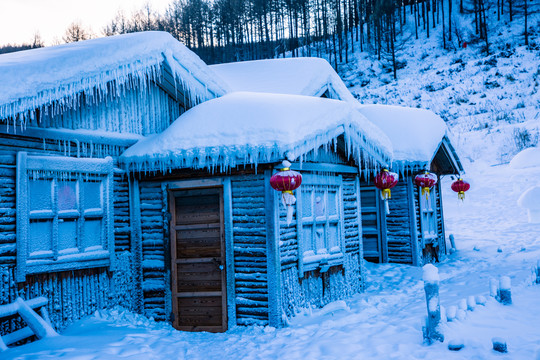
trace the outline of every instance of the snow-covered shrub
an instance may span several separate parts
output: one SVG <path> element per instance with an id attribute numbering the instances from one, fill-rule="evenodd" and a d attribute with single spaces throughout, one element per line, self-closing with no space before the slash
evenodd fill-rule
<path id="1" fill-rule="evenodd" d="M 513 132 L 513 140 L 515 147 L 518 152 L 526 148 L 537 146 L 539 142 L 539 136 L 538 132 L 536 133 L 531 133 L 528 129 L 522 128 L 515 128 Z"/>

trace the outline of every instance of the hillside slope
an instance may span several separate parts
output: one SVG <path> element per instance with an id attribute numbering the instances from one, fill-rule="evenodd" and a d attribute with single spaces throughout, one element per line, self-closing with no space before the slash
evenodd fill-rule
<path id="1" fill-rule="evenodd" d="M 426 108 L 434 111 L 446 120 L 454 135 L 455 144 L 462 157 L 471 162 L 482 160 L 492 165 L 507 162 L 521 149 L 539 144 L 540 130 L 540 14 L 536 13 L 530 20 L 530 47 L 523 46 L 523 28 L 522 19 L 517 18 L 501 27 L 495 19 L 490 19 L 492 28 L 500 27 L 499 32 L 490 39 L 490 54 L 483 52 L 484 44 L 476 41 L 469 18 L 458 18 L 459 27 L 463 37 L 468 43 L 466 47 L 459 47 L 456 41 L 450 45 L 454 50 L 442 50 L 441 28 L 434 29 L 429 39 L 421 32 L 419 40 L 409 39 L 397 53 L 398 60 L 407 65 L 397 72 L 398 79 L 394 81 L 388 61 L 380 60 L 366 52 L 356 52 L 352 62 L 342 65 L 339 69 L 340 74 L 355 96 L 363 103 L 377 103 Z"/>

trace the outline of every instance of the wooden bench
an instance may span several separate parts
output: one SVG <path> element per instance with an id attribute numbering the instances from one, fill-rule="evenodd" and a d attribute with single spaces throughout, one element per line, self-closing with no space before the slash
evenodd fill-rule
<path id="1" fill-rule="evenodd" d="M 38 297 L 26 301 L 21 298 L 17 298 L 15 302 L 5 305 L 0 305 L 0 321 L 4 321 L 13 319 L 19 316 L 23 319 L 28 326 L 3 336 L 0 336 L 0 351 L 8 350 L 7 346 L 35 335 L 39 339 L 50 336 L 56 336 L 58 335 L 53 328 L 46 309 L 48 303 L 48 299 L 44 297 Z M 39 311 L 40 315 L 35 312 Z"/>

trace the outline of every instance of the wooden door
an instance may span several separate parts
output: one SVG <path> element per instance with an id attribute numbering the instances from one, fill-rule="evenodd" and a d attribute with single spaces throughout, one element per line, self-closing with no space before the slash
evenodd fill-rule
<path id="1" fill-rule="evenodd" d="M 171 215 L 172 289 L 174 319 L 173 326 L 179 330 L 194 331 L 207 331 L 218 332 L 227 330 L 225 259 L 222 188 L 208 188 L 204 189 L 179 190 L 170 192 Z"/>
<path id="2" fill-rule="evenodd" d="M 364 258 L 369 261 L 378 263 L 386 261 L 384 258 L 384 251 L 383 247 L 386 245 L 383 240 L 382 223 L 383 219 L 382 208 L 382 200 L 380 200 L 379 190 L 373 186 L 368 186 L 365 182 L 360 187 L 361 201 L 362 233 L 363 241 Z"/>

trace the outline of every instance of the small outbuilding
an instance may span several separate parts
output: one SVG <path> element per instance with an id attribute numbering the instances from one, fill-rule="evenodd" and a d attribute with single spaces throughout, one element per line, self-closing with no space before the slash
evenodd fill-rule
<path id="1" fill-rule="evenodd" d="M 223 331 L 237 324 L 281 325 L 285 318 L 308 306 L 319 306 L 361 291 L 364 282 L 359 193 L 359 167 L 372 174 L 390 161 L 391 147 L 387 137 L 352 106 L 342 101 L 302 96 L 253 93 L 232 93 L 199 105 L 182 115 L 164 133 L 141 140 L 121 155 L 121 162 L 131 175 L 135 191 L 132 195 L 132 209 L 136 224 L 133 235 L 141 244 L 143 262 L 152 262 L 162 281 L 171 282 L 171 290 L 155 301 L 164 304 L 177 329 Z M 302 185 L 297 189 L 292 222 L 288 223 L 281 195 L 270 187 L 270 178 L 283 159 L 290 160 L 292 169 L 302 172 Z"/>
<path id="2" fill-rule="evenodd" d="M 325 59 L 312 58 L 292 58 L 286 59 L 259 60 L 215 65 L 210 67 L 235 91 L 251 91 L 267 93 L 279 93 L 332 98 L 348 102 L 386 133 L 391 140 L 394 152 L 391 169 L 401 174 L 401 179 L 392 191 L 392 199 L 389 203 L 391 211 L 387 217 L 371 175 L 362 176 L 362 212 L 364 247 L 364 255 L 367 260 L 377 262 L 394 262 L 411 264 L 420 266 L 427 261 L 436 261 L 445 252 L 444 225 L 440 180 L 433 190 L 433 196 L 426 198 L 419 197 L 419 189 L 414 183 L 414 176 L 423 170 L 430 170 L 438 176 L 461 173 L 463 169 L 460 161 L 449 139 L 444 121 L 431 111 L 404 107 L 381 105 L 360 105 L 359 101 L 353 96 L 339 76 Z"/>
<path id="3" fill-rule="evenodd" d="M 446 125 L 441 118 L 429 110 L 383 105 L 362 105 L 358 110 L 386 134 L 392 143 L 394 155 L 391 169 L 401 175 L 398 183 L 392 190 L 392 198 L 388 200 L 390 213 L 386 214 L 379 190 L 374 186 L 372 175 L 361 180 L 361 192 L 364 256 L 367 260 L 375 262 L 391 262 L 411 264 L 420 266 L 427 262 L 437 261 L 446 251 L 443 210 L 440 177 L 446 175 L 459 174 L 463 172 L 463 167 L 449 139 Z M 428 196 L 422 196 L 419 187 L 415 185 L 414 177 L 425 169 L 437 175 L 438 180 Z"/>

